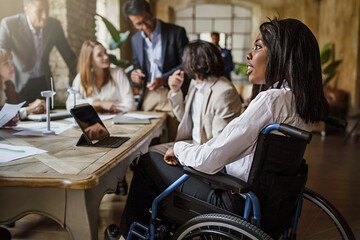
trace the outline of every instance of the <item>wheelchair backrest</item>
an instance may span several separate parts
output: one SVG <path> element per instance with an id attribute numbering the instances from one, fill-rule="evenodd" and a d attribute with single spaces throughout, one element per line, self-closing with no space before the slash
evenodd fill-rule
<path id="1" fill-rule="evenodd" d="M 261 133 L 258 139 L 251 170 L 249 175 L 248 182 L 251 186 L 251 190 L 256 194 L 259 199 L 261 212 L 261 229 L 263 230 L 275 239 L 279 238 L 290 225 L 291 219 L 294 213 L 297 201 L 306 181 L 307 170 L 307 166 L 303 157 L 307 144 L 306 140 L 291 136 L 287 136 L 272 134 L 265 134 Z"/>

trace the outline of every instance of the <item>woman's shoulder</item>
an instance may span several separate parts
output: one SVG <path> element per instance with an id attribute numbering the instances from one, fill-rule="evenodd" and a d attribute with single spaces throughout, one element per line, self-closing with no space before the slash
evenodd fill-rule
<path id="1" fill-rule="evenodd" d="M 255 97 L 253 101 L 265 101 L 270 102 L 273 104 L 278 103 L 276 102 L 282 103 L 280 102 L 284 103 L 290 100 L 291 100 L 293 95 L 291 90 L 288 88 L 281 88 L 279 89 L 269 89 L 265 91 L 261 92 Z"/>

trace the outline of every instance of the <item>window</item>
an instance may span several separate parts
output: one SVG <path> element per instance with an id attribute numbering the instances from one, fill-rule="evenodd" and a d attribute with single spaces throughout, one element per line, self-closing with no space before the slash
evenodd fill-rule
<path id="1" fill-rule="evenodd" d="M 191 7 L 179 10 L 176 13 L 176 24 L 182 26 L 186 29 L 189 40 L 201 39 L 207 41 L 211 41 L 210 32 L 215 31 L 220 33 L 220 47 L 232 50 L 233 62 L 246 63 L 246 54 L 248 53 L 251 46 L 251 10 L 237 6 L 224 4 L 199 4 Z M 232 74 L 232 81 L 238 83 L 243 81 L 247 82 L 248 80 L 245 76 Z"/>

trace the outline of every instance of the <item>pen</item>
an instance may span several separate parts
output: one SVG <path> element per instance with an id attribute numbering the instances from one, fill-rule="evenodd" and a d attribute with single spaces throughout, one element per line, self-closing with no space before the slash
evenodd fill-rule
<path id="1" fill-rule="evenodd" d="M 27 151 L 23 150 L 17 150 L 5 148 L 0 147 L 0 150 L 2 150 L 14 152 L 24 153 Z"/>

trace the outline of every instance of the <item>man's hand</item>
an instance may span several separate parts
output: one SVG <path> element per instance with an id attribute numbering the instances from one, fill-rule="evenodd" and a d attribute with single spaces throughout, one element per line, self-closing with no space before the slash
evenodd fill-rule
<path id="1" fill-rule="evenodd" d="M 177 70 L 169 77 L 168 82 L 170 88 L 173 93 L 175 93 L 179 91 L 184 81 L 184 71 L 180 70 Z"/>
<path id="2" fill-rule="evenodd" d="M 147 88 L 152 91 L 153 90 L 155 90 L 163 86 L 164 84 L 165 83 L 163 78 L 161 77 L 157 77 L 159 78 L 154 78 L 154 79 L 153 83 L 148 83 Z"/>
<path id="3" fill-rule="evenodd" d="M 138 84 L 141 85 L 143 81 L 142 78 L 146 76 L 145 75 L 141 70 L 142 69 L 135 69 L 137 70 L 133 70 L 131 73 L 131 81 L 133 81 L 133 82 Z"/>
<path id="4" fill-rule="evenodd" d="M 175 156 L 173 147 L 170 147 L 167 151 L 164 156 L 164 161 L 169 165 L 177 165 L 178 161 Z"/>

